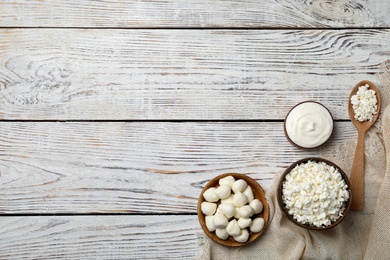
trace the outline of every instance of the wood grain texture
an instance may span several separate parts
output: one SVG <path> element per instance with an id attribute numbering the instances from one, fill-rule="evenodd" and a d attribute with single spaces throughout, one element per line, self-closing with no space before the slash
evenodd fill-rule
<path id="1" fill-rule="evenodd" d="M 6 259 L 193 259 L 199 252 L 197 236 L 201 231 L 196 215 L 192 216 L 60 216 L 0 217 L 1 226 L 0 233 L 0 259 Z"/>
<path id="2" fill-rule="evenodd" d="M 52 123 L 38 122 L 0 122 L 0 213 L 6 214 L 31 213 L 110 213 L 114 212 L 127 213 L 195 213 L 197 201 L 201 190 L 208 181 L 217 175 L 230 172 L 244 173 L 256 180 L 267 191 L 276 172 L 282 171 L 295 161 L 307 157 L 317 157 L 322 154 L 331 156 L 337 144 L 353 143 L 357 135 L 354 126 L 349 122 L 337 122 L 331 140 L 320 150 L 304 151 L 294 147 L 286 139 L 283 132 L 283 123 L 246 123 L 223 122 L 219 123 L 175 123 L 135 122 L 131 123 L 119 122 Z"/>
<path id="3" fill-rule="evenodd" d="M 81 119 L 112 119 L 116 120 L 141 119 L 283 119 L 289 108 L 303 100 L 315 100 L 321 102 L 330 109 L 336 119 L 348 119 L 347 104 L 350 89 L 362 79 L 374 80 L 380 64 L 390 58 L 390 30 L 277 30 L 253 31 L 231 30 L 216 31 L 202 30 L 109 30 L 3 29 L 0 34 L 0 119 L 49 119 L 58 120 Z"/>
<path id="4" fill-rule="evenodd" d="M 214 1 L 200 0 L 136 1 L 100 1 L 78 0 L 63 1 L 59 0 L 44 1 L 40 0 L 23 1 L 11 0 L 1 0 L 0 5 L 1 9 L 0 16 L 0 25 L 18 27 L 92 27 L 155 28 L 218 27 L 245 27 L 249 28 L 258 27 L 350 27 L 389 27 L 390 21 L 388 14 L 390 10 L 390 3 L 385 0 L 369 1 L 359 0 L 355 1 L 349 0 L 332 1 L 316 0 L 279 0 L 275 1 L 269 0 L 234 0 L 230 1 L 218 0 Z"/>

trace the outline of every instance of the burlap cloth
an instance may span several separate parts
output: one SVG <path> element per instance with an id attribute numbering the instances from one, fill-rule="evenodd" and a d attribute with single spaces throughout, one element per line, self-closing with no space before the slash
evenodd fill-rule
<path id="1" fill-rule="evenodd" d="M 383 63 L 375 83 L 381 91 L 382 105 L 381 113 L 375 125 L 366 133 L 365 150 L 365 207 L 363 212 L 351 211 L 341 223 L 331 230 L 319 231 L 312 231 L 299 227 L 288 220 L 280 210 L 276 196 L 277 184 L 282 171 L 276 174 L 272 185 L 267 191 L 267 197 L 271 210 L 271 222 L 263 236 L 251 244 L 240 248 L 231 248 L 222 246 L 212 241 L 203 234 L 199 234 L 199 241 L 202 251 L 198 258 L 203 259 L 289 259 L 390 259 L 390 116 L 390 60 Z M 325 148 L 321 150 L 321 156 L 338 164 L 349 176 L 356 145 L 356 141 L 350 142 L 341 143 L 335 150 L 330 151 Z"/>

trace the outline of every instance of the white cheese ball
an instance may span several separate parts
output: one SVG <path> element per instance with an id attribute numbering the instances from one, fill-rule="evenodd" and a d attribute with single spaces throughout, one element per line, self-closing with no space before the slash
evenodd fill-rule
<path id="1" fill-rule="evenodd" d="M 239 213 L 239 208 L 237 207 L 236 206 L 235 211 L 234 218 L 238 219 L 241 218 L 240 214 Z"/>
<path id="2" fill-rule="evenodd" d="M 225 185 L 225 184 L 230 186 L 231 188 L 233 184 L 236 181 L 234 177 L 232 176 L 227 176 L 225 177 L 220 179 L 219 181 L 219 185 Z"/>
<path id="3" fill-rule="evenodd" d="M 223 213 L 225 216 L 225 217 L 229 219 L 233 217 L 235 213 L 235 208 L 233 204 L 227 203 L 222 203 L 224 204 L 220 204 L 218 207 L 219 212 Z"/>
<path id="4" fill-rule="evenodd" d="M 224 199 L 228 198 L 231 194 L 231 187 L 229 185 L 225 184 L 221 185 L 215 190 L 215 191 L 218 198 L 219 199 Z"/>
<path id="5" fill-rule="evenodd" d="M 253 200 L 249 203 L 249 205 L 252 209 L 253 207 L 254 213 L 255 214 L 257 214 L 262 212 L 263 210 L 263 205 L 261 201 L 257 199 L 255 199 Z"/>
<path id="6" fill-rule="evenodd" d="M 206 202 L 202 202 L 201 205 L 201 210 L 203 213 L 203 214 L 207 216 L 211 216 L 215 213 L 217 208 L 217 204 L 216 203 Z"/>
<path id="7" fill-rule="evenodd" d="M 241 231 L 242 233 L 240 226 L 238 224 L 236 219 L 232 219 L 234 220 L 231 220 L 228 224 L 226 228 L 226 231 L 230 234 L 228 235 L 235 237 L 233 236 L 237 236 L 241 235 Z"/>
<path id="8" fill-rule="evenodd" d="M 250 202 L 254 199 L 254 195 L 251 187 L 248 185 L 246 189 L 243 192 L 243 194 L 247 196 L 248 203 L 249 202 Z"/>
<path id="9" fill-rule="evenodd" d="M 228 223 L 228 219 L 225 216 L 225 215 L 219 212 L 216 212 L 213 218 L 213 223 L 216 228 L 224 228 L 226 227 Z"/>
<path id="10" fill-rule="evenodd" d="M 241 229 L 244 229 L 250 227 L 252 223 L 252 219 L 250 218 L 239 218 L 237 222 Z"/>
<path id="11" fill-rule="evenodd" d="M 263 229 L 265 222 L 263 218 L 255 218 L 252 222 L 251 226 L 250 227 L 250 231 L 254 233 L 258 233 L 259 232 Z"/>
<path id="12" fill-rule="evenodd" d="M 252 216 L 254 212 L 253 208 L 248 205 L 244 205 L 239 208 L 239 213 L 242 218 L 248 218 Z"/>
<path id="13" fill-rule="evenodd" d="M 249 233 L 247 229 L 242 229 L 241 234 L 239 236 L 235 236 L 233 237 L 235 241 L 236 240 L 238 242 L 243 243 L 247 242 L 247 241 L 249 237 Z"/>
<path id="14" fill-rule="evenodd" d="M 248 202 L 247 199 L 247 197 L 241 192 L 236 192 L 234 195 L 233 199 L 233 203 L 236 207 L 240 207 L 244 205 Z"/>
<path id="15" fill-rule="evenodd" d="M 218 190 L 214 187 L 210 187 L 210 188 L 206 190 L 203 194 L 204 199 L 208 202 L 216 202 L 220 199 L 217 195 L 216 190 Z"/>
<path id="16" fill-rule="evenodd" d="M 225 228 L 217 228 L 215 232 L 218 238 L 223 239 L 221 240 L 226 240 L 229 236 L 229 235 Z"/>
<path id="17" fill-rule="evenodd" d="M 231 194 L 230 196 L 224 199 L 221 199 L 221 203 L 228 203 L 232 204 L 233 202 L 233 200 L 234 194 Z"/>
<path id="18" fill-rule="evenodd" d="M 238 179 L 240 180 L 237 180 L 233 183 L 232 188 L 233 192 L 235 193 L 239 192 L 243 192 L 247 187 L 248 185 L 246 181 L 242 179 Z"/>
<path id="19" fill-rule="evenodd" d="M 205 219 L 206 226 L 209 231 L 212 232 L 216 230 L 216 228 L 214 224 L 213 225 L 213 220 L 214 216 L 206 216 Z"/>

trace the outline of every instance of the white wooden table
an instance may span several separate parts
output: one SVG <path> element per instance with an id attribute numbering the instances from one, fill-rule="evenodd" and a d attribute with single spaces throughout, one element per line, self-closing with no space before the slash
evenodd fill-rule
<path id="1" fill-rule="evenodd" d="M 390 58 L 390 3 L 385 0 L 367 1 L 327 1 L 323 0 L 301 1 L 244 0 L 240 1 L 171 0 L 164 1 L 14 0 L 0 0 L 0 259 L 7 259 L 121 259 L 192 259 L 198 254 L 197 235 L 201 232 L 196 213 L 197 198 L 205 183 L 218 174 L 229 172 L 244 173 L 255 179 L 267 190 L 275 173 L 284 169 L 297 159 L 330 153 L 337 142 L 357 139 L 356 131 L 348 119 L 347 104 L 350 88 L 363 79 L 375 81 L 380 64 Z M 322 150 L 302 151 L 289 144 L 283 134 L 283 119 L 292 105 L 305 100 L 316 100 L 327 106 L 334 116 L 336 128 L 331 140 Z"/>

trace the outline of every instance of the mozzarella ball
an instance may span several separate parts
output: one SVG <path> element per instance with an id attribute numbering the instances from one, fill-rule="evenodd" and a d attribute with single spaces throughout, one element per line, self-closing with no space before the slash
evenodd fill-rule
<path id="1" fill-rule="evenodd" d="M 254 199 L 254 195 L 251 187 L 248 185 L 246 189 L 243 192 L 243 194 L 247 196 L 248 202 L 250 202 Z"/>
<path id="2" fill-rule="evenodd" d="M 224 199 L 228 198 L 231 194 L 231 187 L 229 185 L 225 184 L 224 184 L 220 186 L 215 190 L 215 191 L 218 198 L 220 199 Z"/>
<path id="3" fill-rule="evenodd" d="M 204 215 L 208 216 L 212 216 L 215 212 L 217 207 L 217 204 L 216 203 L 206 202 L 202 202 L 201 205 L 201 211 L 202 211 Z"/>
<path id="4" fill-rule="evenodd" d="M 225 228 L 217 228 L 215 232 L 218 238 L 223 239 L 221 240 L 226 240 L 229 236 L 229 235 Z"/>
<path id="5" fill-rule="evenodd" d="M 241 229 L 244 229 L 251 226 L 252 222 L 252 219 L 248 218 L 239 218 L 237 222 Z"/>
<path id="6" fill-rule="evenodd" d="M 247 198 L 243 193 L 239 192 L 237 192 L 236 194 L 235 192 L 233 199 L 233 203 L 236 207 L 240 207 L 246 204 L 247 202 Z"/>
<path id="7" fill-rule="evenodd" d="M 206 190 L 203 194 L 204 199 L 208 202 L 217 202 L 219 199 L 218 195 L 217 197 L 216 188 L 214 187 L 210 187 L 210 188 Z"/>
<path id="8" fill-rule="evenodd" d="M 242 229 L 241 234 L 238 236 L 234 236 L 233 238 L 238 242 L 243 243 L 247 242 L 247 241 L 249 237 L 249 233 L 247 229 Z"/>
<path id="9" fill-rule="evenodd" d="M 239 213 L 242 218 L 248 218 L 252 216 L 254 212 L 254 210 L 249 205 L 245 205 L 239 208 Z"/>
<path id="10" fill-rule="evenodd" d="M 235 208 L 235 211 L 234 218 L 238 219 L 242 217 L 240 215 L 239 212 L 239 208 Z"/>
<path id="11" fill-rule="evenodd" d="M 219 181 L 219 185 L 225 185 L 225 184 L 230 186 L 231 188 L 233 184 L 236 181 L 234 177 L 232 176 L 227 176 L 225 177 L 220 179 Z"/>
<path id="12" fill-rule="evenodd" d="M 242 179 L 238 179 L 240 180 L 235 181 L 232 186 L 232 189 L 234 193 L 241 192 L 242 192 L 246 189 L 248 185 L 246 181 Z"/>
<path id="13" fill-rule="evenodd" d="M 214 224 L 213 223 L 213 217 L 215 216 L 206 216 L 205 219 L 206 226 L 209 231 L 212 232 L 216 230 L 216 228 Z"/>
<path id="14" fill-rule="evenodd" d="M 224 214 L 225 217 L 229 219 L 233 217 L 235 213 L 235 208 L 233 204 L 227 203 L 222 203 L 224 204 L 220 204 L 218 208 L 218 211 Z"/>
<path id="15" fill-rule="evenodd" d="M 232 219 L 234 220 L 231 220 L 228 224 L 226 228 L 226 230 L 228 233 L 230 235 L 234 237 L 235 236 L 239 236 L 241 233 L 241 229 L 239 225 L 238 224 L 236 219 Z"/>
<path id="16" fill-rule="evenodd" d="M 233 202 L 233 200 L 234 194 L 231 194 L 230 196 L 224 199 L 221 199 L 221 203 L 228 203 L 232 204 Z"/>
<path id="17" fill-rule="evenodd" d="M 261 201 L 257 199 L 252 200 L 249 204 L 249 206 L 253 208 L 254 212 L 254 214 L 257 214 L 262 212 L 263 210 L 263 205 Z"/>
<path id="18" fill-rule="evenodd" d="M 252 222 L 251 226 L 250 227 L 250 231 L 254 233 L 258 233 L 259 232 L 263 229 L 265 222 L 263 218 L 255 218 Z"/>
<path id="19" fill-rule="evenodd" d="M 224 216 L 225 215 L 219 212 L 215 213 L 215 214 L 213 218 L 213 222 L 214 226 L 218 229 L 219 228 L 224 228 L 226 227 L 228 223 L 228 219 Z"/>

